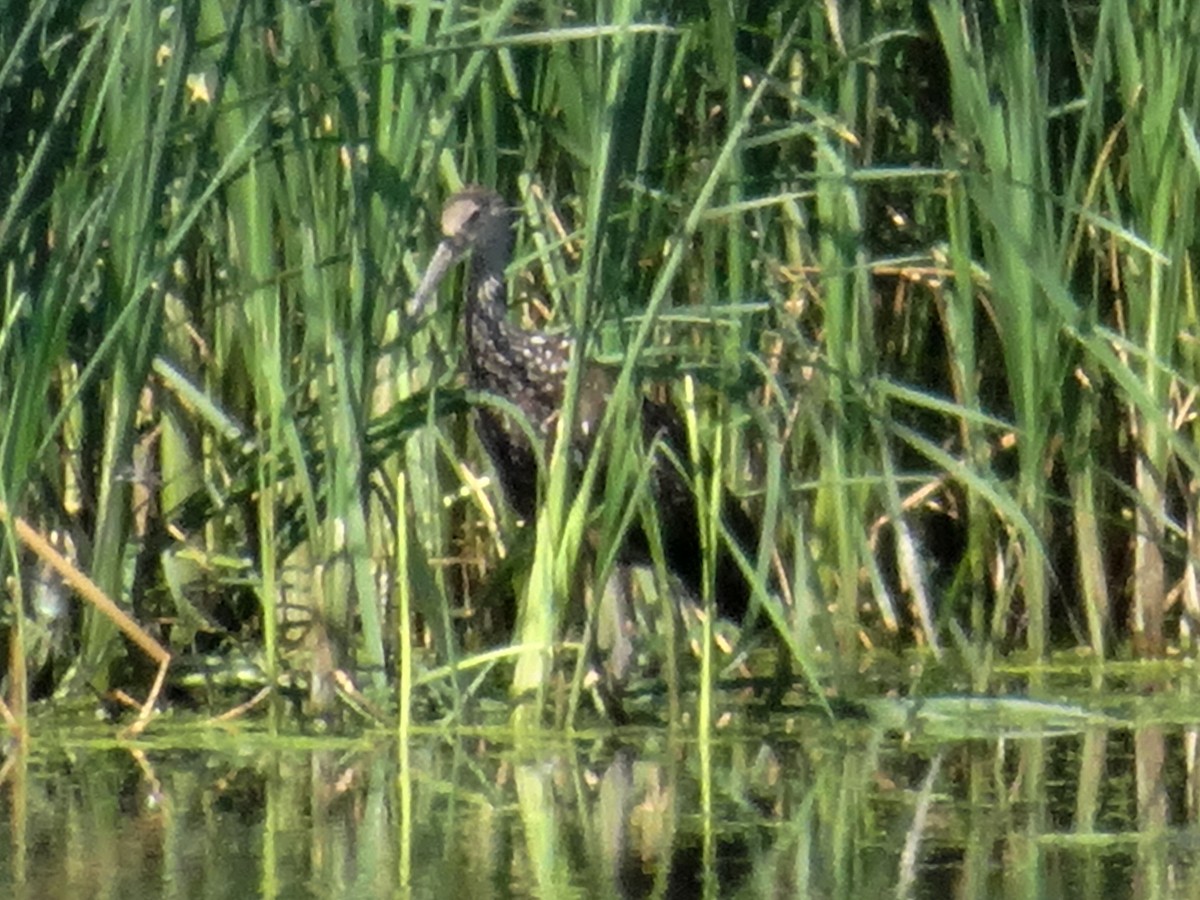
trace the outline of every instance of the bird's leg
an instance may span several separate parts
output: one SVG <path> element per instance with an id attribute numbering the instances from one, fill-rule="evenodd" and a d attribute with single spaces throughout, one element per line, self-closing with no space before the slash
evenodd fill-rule
<path id="1" fill-rule="evenodd" d="M 631 641 L 627 631 L 629 606 L 627 577 L 624 566 L 618 566 L 616 571 L 610 576 L 599 597 L 593 597 L 586 605 L 588 613 L 583 640 L 585 683 L 590 689 L 599 711 L 615 724 L 625 724 L 628 720 L 622 704 L 623 687 L 633 653 Z"/>
<path id="2" fill-rule="evenodd" d="M 632 641 L 627 630 L 630 620 L 629 585 L 629 571 L 627 566 L 618 565 L 609 579 L 599 600 L 599 607 L 597 613 L 596 644 L 606 657 L 605 669 L 612 679 L 622 683 L 628 674 L 633 652 Z"/>

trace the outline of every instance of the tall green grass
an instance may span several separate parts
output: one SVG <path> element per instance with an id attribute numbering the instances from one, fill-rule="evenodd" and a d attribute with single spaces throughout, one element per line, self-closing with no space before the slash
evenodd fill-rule
<path id="1" fill-rule="evenodd" d="M 673 399 L 688 425 L 708 572 L 724 537 L 714 514 L 731 491 L 764 526 L 760 546 L 740 548 L 772 646 L 812 683 L 854 694 L 874 648 L 922 648 L 948 662 L 951 681 L 984 690 L 997 657 L 1023 647 L 1034 661 L 1082 645 L 1100 661 L 1131 650 L 1155 654 L 1190 634 L 1195 588 L 1193 256 L 1197 174 L 1197 17 L 1190 4 L 1103 0 L 1097 7 L 935 3 L 765 5 L 746 20 L 719 3 L 697 12 L 646 5 L 495 9 L 232 4 L 30 3 L 0 29 L 0 108 L 6 122 L 0 326 L 0 470 L 10 691 L 41 696 L 139 682 L 146 670 L 104 614 L 50 615 L 32 601 L 32 561 L 10 526 L 13 515 L 60 539 L 84 571 L 178 655 L 178 669 L 248 660 L 268 685 L 301 678 L 314 711 L 333 714 L 347 678 L 383 705 L 403 682 L 404 716 L 472 716 L 469 699 L 511 688 L 523 721 L 540 722 L 553 699 L 574 718 L 588 672 L 573 637 L 597 630 L 596 608 L 629 527 L 659 531 L 643 474 L 635 404 L 645 389 Z M 564 441 L 547 448 L 537 521 L 514 522 L 469 425 L 470 405 L 497 402 L 461 390 L 461 330 L 452 286 L 432 319 L 415 323 L 402 311 L 436 239 L 441 200 L 469 180 L 495 185 L 523 212 L 512 282 L 515 318 L 572 329 L 580 346 L 559 428 L 570 434 L 583 359 L 610 361 L 618 382 L 593 458 L 579 471 Z M 668 641 L 672 710 L 699 668 L 706 717 L 726 662 L 704 630 L 698 668 Z M 678 596 L 659 559 L 636 621 L 657 621 Z M 46 615 L 63 638 L 50 653 L 24 654 Z"/>

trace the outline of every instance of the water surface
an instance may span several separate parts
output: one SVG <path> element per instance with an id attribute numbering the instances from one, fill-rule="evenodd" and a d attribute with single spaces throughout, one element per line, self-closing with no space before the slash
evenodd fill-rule
<path id="1" fill-rule="evenodd" d="M 501 897 L 1183 897 L 1200 896 L 1196 857 L 1200 781 L 1193 763 L 1200 728 L 1159 716 L 1156 722 L 1124 721 L 1063 705 L 947 698 L 878 709 L 850 721 L 803 715 L 721 731 L 711 742 L 657 728 L 608 731 L 572 738 L 555 735 L 517 742 L 504 730 L 419 733 L 404 741 L 381 729 L 344 738 L 267 735 L 254 729 L 181 728 L 128 743 L 75 730 L 32 740 L 24 756 L 9 748 L 0 803 L 0 897 L 117 897 Z"/>

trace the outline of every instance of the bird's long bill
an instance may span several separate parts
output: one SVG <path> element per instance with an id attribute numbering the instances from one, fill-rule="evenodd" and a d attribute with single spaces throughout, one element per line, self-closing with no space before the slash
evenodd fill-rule
<path id="1" fill-rule="evenodd" d="M 414 318 L 423 313 L 441 281 L 456 261 L 456 253 L 451 241 L 445 239 L 438 246 L 428 266 L 416 291 L 408 304 L 408 314 Z"/>

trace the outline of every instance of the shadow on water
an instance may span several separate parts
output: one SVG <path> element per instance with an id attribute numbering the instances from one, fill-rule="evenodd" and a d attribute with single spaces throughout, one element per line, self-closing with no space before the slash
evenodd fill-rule
<path id="1" fill-rule="evenodd" d="M 816 717 L 784 721 L 768 735 L 723 734 L 706 746 L 656 730 L 516 745 L 493 733 L 413 736 L 406 744 L 381 731 L 350 739 L 268 738 L 263 734 L 183 730 L 132 745 L 82 739 L 35 742 L 26 754 L 7 758 L 0 802 L 0 895 L 8 897 L 176 896 L 367 897 L 611 896 L 616 897 L 829 897 L 1196 896 L 1200 882 L 1194 862 L 1200 781 L 1192 764 L 1197 730 L 1183 725 L 1127 725 L 1043 703 L 1031 707 L 1047 728 L 1040 734 L 1012 727 L 1005 705 L 977 733 L 953 736 L 937 729 L 938 721 L 988 702 L 952 699 L 904 708 L 905 727 L 874 711 L 869 721 L 831 723 Z"/>

